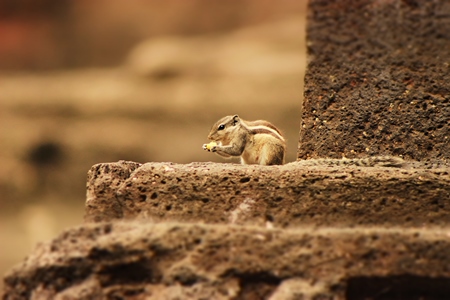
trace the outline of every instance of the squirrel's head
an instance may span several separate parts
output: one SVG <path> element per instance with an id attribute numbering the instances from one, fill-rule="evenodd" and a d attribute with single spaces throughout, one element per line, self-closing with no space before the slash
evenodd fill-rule
<path id="1" fill-rule="evenodd" d="M 223 145 L 228 145 L 232 139 L 235 135 L 235 132 L 239 130 L 240 126 L 241 120 L 238 115 L 233 115 L 231 116 L 227 116 L 222 118 L 214 124 L 208 136 L 208 139 L 214 141 L 219 142 Z"/>

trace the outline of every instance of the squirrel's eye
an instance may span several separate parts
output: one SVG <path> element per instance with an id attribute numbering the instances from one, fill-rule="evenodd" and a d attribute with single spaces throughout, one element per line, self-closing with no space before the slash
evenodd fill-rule
<path id="1" fill-rule="evenodd" d="M 222 123 L 220 126 L 219 124 L 218 130 L 223 130 L 225 127 L 224 123 L 223 125 Z"/>

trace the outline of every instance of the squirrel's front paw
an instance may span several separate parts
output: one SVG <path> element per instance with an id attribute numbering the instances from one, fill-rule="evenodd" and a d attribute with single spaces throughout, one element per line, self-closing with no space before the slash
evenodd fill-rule
<path id="1" fill-rule="evenodd" d="M 212 152 L 216 152 L 216 147 L 217 143 L 213 141 L 208 144 L 204 144 L 202 148 L 205 150 Z"/>

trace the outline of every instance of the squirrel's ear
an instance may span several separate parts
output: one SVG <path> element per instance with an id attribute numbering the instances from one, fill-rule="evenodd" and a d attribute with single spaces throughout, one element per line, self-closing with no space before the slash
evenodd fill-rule
<path id="1" fill-rule="evenodd" d="M 233 125 L 236 125 L 239 121 L 240 120 L 238 115 L 234 115 L 233 118 Z"/>

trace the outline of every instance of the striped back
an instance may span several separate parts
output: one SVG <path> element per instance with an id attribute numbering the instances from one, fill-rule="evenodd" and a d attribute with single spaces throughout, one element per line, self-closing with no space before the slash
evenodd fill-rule
<path id="1" fill-rule="evenodd" d="M 259 120 L 255 121 L 244 121 L 243 124 L 244 125 L 248 128 L 251 133 L 256 134 L 269 134 L 283 142 L 285 142 L 285 140 L 278 128 L 277 129 L 274 125 L 267 121 L 263 120 Z"/>

